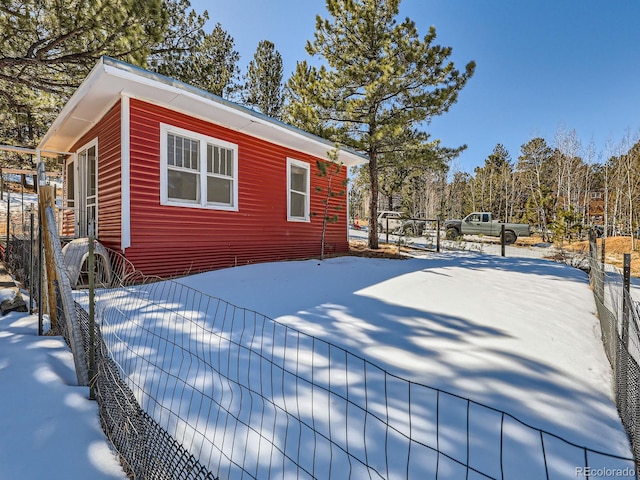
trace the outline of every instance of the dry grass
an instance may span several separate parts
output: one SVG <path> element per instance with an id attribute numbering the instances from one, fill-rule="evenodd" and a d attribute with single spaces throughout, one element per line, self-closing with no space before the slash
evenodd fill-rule
<path id="1" fill-rule="evenodd" d="M 406 259 L 407 257 L 402 254 L 403 248 L 396 245 L 386 244 L 380 243 L 378 249 L 368 249 L 366 241 L 358 240 L 350 240 L 349 244 L 350 248 L 349 255 L 373 258 L 383 258 Z"/>
<path id="2" fill-rule="evenodd" d="M 548 243 L 543 241 L 542 237 L 535 235 L 533 235 L 529 237 L 518 237 L 516 243 L 516 245 L 526 246 L 530 246 L 543 243 Z M 499 238 L 497 241 L 499 242 Z"/>
<path id="3" fill-rule="evenodd" d="M 605 243 L 605 262 L 619 268 L 623 268 L 623 257 L 625 253 L 631 253 L 631 275 L 635 277 L 640 277 L 640 252 L 637 250 L 633 251 L 632 246 L 631 237 L 627 236 L 622 236 L 618 237 L 607 237 Z M 566 244 L 564 247 L 570 250 L 583 250 L 588 252 L 589 248 L 588 240 L 579 242 L 574 242 L 570 244 Z M 599 251 L 601 247 L 601 239 L 597 239 L 597 243 Z M 640 242 L 635 245 L 637 249 Z"/>
<path id="4" fill-rule="evenodd" d="M 627 236 L 622 236 L 618 237 L 608 237 L 605 242 L 605 262 L 620 268 L 623 268 L 623 256 L 626 252 L 631 254 L 631 275 L 635 277 L 640 277 L 640 251 L 636 250 L 632 251 L 631 237 Z M 589 240 L 584 241 L 566 242 L 560 245 L 556 243 L 556 246 L 561 247 L 569 251 L 581 253 L 588 255 L 589 251 Z M 518 238 L 516 244 L 525 246 L 534 245 L 538 243 L 543 243 L 542 237 L 536 236 Z M 597 240 L 598 249 L 601 249 L 601 239 Z M 640 245 L 640 240 L 636 245 L 637 250 Z"/>

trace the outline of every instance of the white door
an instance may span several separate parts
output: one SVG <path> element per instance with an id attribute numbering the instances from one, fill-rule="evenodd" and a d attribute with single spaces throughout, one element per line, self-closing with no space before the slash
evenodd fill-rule
<path id="1" fill-rule="evenodd" d="M 89 235 L 89 226 L 93 223 L 94 233 L 97 237 L 98 228 L 97 205 L 98 196 L 97 179 L 97 141 L 93 141 L 78 151 L 72 168 L 67 170 L 68 173 L 68 188 L 74 188 L 74 200 L 72 204 L 68 202 L 69 207 L 73 206 L 75 215 L 75 235 L 79 237 L 85 237 Z M 74 175 L 74 179 L 69 179 L 70 175 Z"/>

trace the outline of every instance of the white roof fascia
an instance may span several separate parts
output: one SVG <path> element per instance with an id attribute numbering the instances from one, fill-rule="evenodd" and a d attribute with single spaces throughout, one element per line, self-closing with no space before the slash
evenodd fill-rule
<path id="1" fill-rule="evenodd" d="M 119 98 L 122 94 L 171 109 L 213 123 L 295 150 L 323 158 L 335 147 L 331 142 L 229 101 L 205 91 L 178 81 L 108 57 L 102 57 L 60 113 L 41 142 L 41 146 L 46 145 L 56 134 L 68 119 L 72 119 L 73 112 L 89 94 L 93 94 L 93 98 L 104 103 L 92 89 L 105 75 L 123 80 L 124 87 L 118 82 L 113 82 L 113 89 L 119 88 L 118 93 L 114 91 L 112 101 L 107 105 L 100 105 L 100 110 L 104 110 L 100 116 L 96 114 L 93 123 L 81 118 L 73 118 L 81 123 L 85 122 L 83 134 L 94 125 Z M 346 148 L 339 148 L 339 160 L 348 166 L 367 163 L 368 159 L 362 154 Z M 221 112 L 231 125 L 227 125 L 220 117 Z M 74 132 L 74 138 L 82 136 Z M 203 112 L 191 111 L 190 107 Z M 99 93 L 111 95 L 109 91 Z M 108 81 L 105 88 L 112 86 Z"/>
<path id="2" fill-rule="evenodd" d="M 70 115 L 76 107 L 85 97 L 91 88 L 98 75 L 99 71 L 104 69 L 104 58 L 102 56 L 85 79 L 74 93 L 58 115 L 41 140 L 39 145 L 42 149 L 51 138 L 56 133 L 63 123 Z"/>

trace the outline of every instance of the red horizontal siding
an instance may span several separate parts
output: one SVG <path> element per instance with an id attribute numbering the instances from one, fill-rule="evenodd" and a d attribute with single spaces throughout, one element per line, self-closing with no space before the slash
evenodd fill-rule
<path id="1" fill-rule="evenodd" d="M 107 246 L 119 250 L 121 243 L 121 119 L 121 109 L 119 101 L 102 120 L 98 140 L 98 239 Z"/>
<path id="2" fill-rule="evenodd" d="M 319 256 L 320 252 L 323 207 L 322 199 L 326 194 L 327 180 L 317 176 L 316 158 L 234 131 L 154 105 L 131 99 L 131 247 L 126 250 L 126 256 L 139 269 L 148 274 L 168 276 L 251 263 Z M 239 211 L 235 212 L 160 205 L 160 156 L 159 147 L 160 122 L 238 144 L 238 199 Z M 288 222 L 286 208 L 287 201 L 286 162 L 287 156 L 311 164 L 311 211 L 318 214 L 308 223 Z M 326 237 L 327 251 L 343 252 L 348 250 L 346 219 L 346 196 L 332 199 L 332 203 L 342 205 L 338 223 L 328 224 Z M 333 180 L 334 189 L 347 177 L 344 166 L 339 176 Z M 324 190 L 320 193 L 316 192 L 316 186 Z"/>
<path id="3" fill-rule="evenodd" d="M 121 136 L 120 130 L 121 120 L 120 101 L 118 101 L 103 117 L 97 124 L 80 138 L 74 145 L 71 151 L 75 151 L 96 138 L 98 139 L 98 237 L 100 242 L 113 249 L 119 250 L 121 245 Z M 74 230 L 73 211 L 66 210 L 63 225 L 63 234 L 72 235 Z"/>

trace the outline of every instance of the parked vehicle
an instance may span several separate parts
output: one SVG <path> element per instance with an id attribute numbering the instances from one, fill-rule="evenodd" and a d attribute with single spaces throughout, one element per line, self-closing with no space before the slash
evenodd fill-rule
<path id="1" fill-rule="evenodd" d="M 381 211 L 378 216 L 378 231 L 381 233 L 385 232 L 404 235 L 418 236 L 422 234 L 426 226 L 426 221 L 420 219 L 403 217 L 402 212 L 388 211 Z"/>
<path id="2" fill-rule="evenodd" d="M 506 244 L 513 244 L 519 236 L 531 236 L 530 226 L 528 224 L 508 223 L 503 223 L 493 218 L 492 213 L 486 212 L 474 212 L 461 220 L 447 220 L 444 225 L 447 239 L 456 239 L 466 234 L 471 235 L 482 235 L 500 237 L 503 224 L 504 226 L 504 240 Z"/>
<path id="3" fill-rule="evenodd" d="M 378 225 L 378 231 L 382 233 L 387 231 L 391 233 L 397 230 L 405 222 L 402 218 L 402 213 L 393 211 L 381 211 L 378 215 L 377 221 Z"/>

